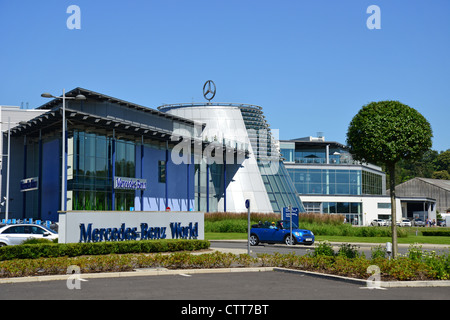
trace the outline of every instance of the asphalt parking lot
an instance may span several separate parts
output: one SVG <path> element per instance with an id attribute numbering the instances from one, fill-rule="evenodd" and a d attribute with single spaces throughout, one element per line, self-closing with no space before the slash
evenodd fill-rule
<path id="1" fill-rule="evenodd" d="M 88 279 L 80 282 L 80 289 L 68 289 L 67 280 L 21 283 L 0 284 L 0 300 L 6 300 L 78 300 L 171 300 L 286 300 L 390 300 L 438 300 L 450 298 L 450 287 L 434 288 L 403 288 L 369 289 L 360 285 L 306 275 L 271 271 L 263 272 L 240 272 L 224 273 L 190 274 Z"/>

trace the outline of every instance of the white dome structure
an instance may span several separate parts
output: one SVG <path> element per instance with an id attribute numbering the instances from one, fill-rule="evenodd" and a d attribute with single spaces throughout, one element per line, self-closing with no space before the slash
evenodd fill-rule
<path id="1" fill-rule="evenodd" d="M 223 103 L 211 103 L 174 104 L 159 106 L 159 110 L 174 115 L 193 120 L 206 125 L 196 133 L 212 146 L 219 145 L 232 147 L 238 150 L 246 149 L 247 156 L 228 157 L 228 155 L 223 159 L 222 153 L 204 156 L 201 162 L 196 163 L 196 210 L 212 211 L 245 212 L 245 200 L 250 199 L 251 211 L 264 213 L 281 212 L 283 207 L 292 206 L 304 211 L 303 207 L 280 158 L 278 148 L 273 140 L 271 133 L 260 106 L 245 104 Z M 206 175 L 209 182 L 207 186 L 199 179 Z M 202 173 L 198 178 L 197 171 Z M 210 159 L 208 165 L 206 159 Z"/>

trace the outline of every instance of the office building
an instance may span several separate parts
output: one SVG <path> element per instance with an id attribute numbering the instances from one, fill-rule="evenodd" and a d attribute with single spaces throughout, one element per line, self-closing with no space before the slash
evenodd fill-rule
<path id="1" fill-rule="evenodd" d="M 344 215 L 347 222 L 356 225 L 370 225 L 373 220 L 378 219 L 391 220 L 391 207 L 390 198 L 386 191 L 386 176 L 381 167 L 372 164 L 355 161 L 345 145 L 331 141 L 326 141 L 324 136 L 319 133 L 318 137 L 307 137 L 296 139 L 279 141 L 281 152 L 287 170 L 301 199 L 306 211 L 311 213 L 340 214 Z M 413 199 L 397 197 L 396 204 L 396 216 L 399 221 L 402 217 L 412 219 L 412 215 L 408 213 L 407 207 L 412 201 L 426 207 L 426 212 L 421 216 L 432 217 L 435 213 L 433 204 L 435 200 L 422 196 Z"/>

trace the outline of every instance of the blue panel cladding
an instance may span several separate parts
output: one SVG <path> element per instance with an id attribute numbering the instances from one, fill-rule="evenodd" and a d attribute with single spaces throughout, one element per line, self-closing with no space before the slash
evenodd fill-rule
<path id="1" fill-rule="evenodd" d="M 41 219 L 45 220 L 58 221 L 58 211 L 60 208 L 60 190 L 61 186 L 60 181 L 60 140 L 57 139 L 50 141 L 43 144 L 42 167 L 42 196 Z"/>
<path id="2" fill-rule="evenodd" d="M 188 200 L 190 204 L 190 208 L 194 208 L 194 164 L 189 165 L 189 197 L 188 194 L 188 171 L 187 164 L 183 164 L 175 165 L 170 159 L 170 151 L 169 154 L 169 161 L 167 165 L 167 176 L 168 180 L 164 183 L 159 183 L 158 161 L 162 160 L 165 161 L 165 150 L 160 150 L 144 146 L 143 166 L 142 170 L 143 178 L 147 180 L 147 187 L 143 194 L 143 208 L 141 208 L 141 192 L 136 190 L 135 197 L 135 210 L 152 211 L 164 211 L 166 208 L 165 200 L 166 184 L 167 183 L 169 206 L 172 211 L 188 211 Z M 141 177 L 141 148 L 139 144 L 136 147 L 136 177 Z"/>

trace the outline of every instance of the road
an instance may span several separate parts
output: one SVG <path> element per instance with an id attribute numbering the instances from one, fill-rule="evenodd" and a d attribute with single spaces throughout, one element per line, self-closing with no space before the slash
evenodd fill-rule
<path id="1" fill-rule="evenodd" d="M 295 254 L 302 255 L 314 250 L 317 243 L 312 246 L 307 246 L 299 245 L 289 246 L 282 244 L 261 244 L 257 246 L 251 246 L 250 249 L 253 256 L 259 253 L 268 253 L 270 254 L 275 252 L 284 253 L 289 253 L 294 252 Z M 211 248 L 220 248 L 222 249 L 227 248 L 237 250 L 237 252 L 246 253 L 247 251 L 247 242 L 244 240 L 211 240 Z M 368 258 L 371 258 L 371 248 L 380 244 L 362 243 L 355 244 L 351 243 L 360 249 L 358 250 Z M 448 253 L 449 247 L 448 245 L 423 245 L 422 249 L 425 251 L 434 250 L 437 252 L 444 252 Z M 398 250 L 400 254 L 405 255 L 408 251 L 410 245 L 404 244 L 399 244 Z M 340 243 L 331 243 L 336 253 L 339 249 Z"/>

